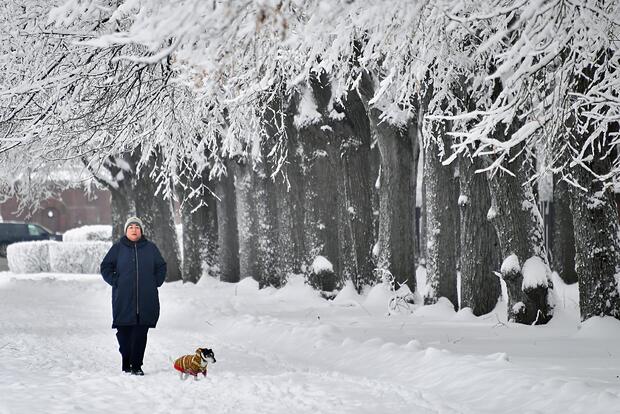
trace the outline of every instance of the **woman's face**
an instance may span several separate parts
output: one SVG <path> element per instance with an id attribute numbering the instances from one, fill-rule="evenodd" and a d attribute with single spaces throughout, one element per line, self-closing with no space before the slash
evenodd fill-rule
<path id="1" fill-rule="evenodd" d="M 135 242 L 139 240 L 142 236 L 141 228 L 138 225 L 134 224 L 130 224 L 127 228 L 126 232 L 126 236 L 130 241 Z"/>

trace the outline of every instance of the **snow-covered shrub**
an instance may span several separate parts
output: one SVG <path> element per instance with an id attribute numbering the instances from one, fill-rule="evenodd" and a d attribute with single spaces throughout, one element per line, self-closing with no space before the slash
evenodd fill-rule
<path id="1" fill-rule="evenodd" d="M 307 279 L 308 284 L 314 288 L 326 292 L 333 292 L 337 287 L 336 276 L 334 272 L 332 263 L 325 257 L 317 254 L 308 270 Z"/>
<path id="2" fill-rule="evenodd" d="M 10 271 L 14 273 L 38 273 L 50 271 L 50 266 L 49 245 L 59 242 L 49 241 L 29 241 L 27 242 L 21 242 L 10 244 L 7 248 L 7 258 Z"/>
<path id="3" fill-rule="evenodd" d="M 87 225 L 68 230 L 63 235 L 63 242 L 99 241 L 111 241 L 112 237 L 112 225 Z"/>
<path id="4" fill-rule="evenodd" d="M 92 241 L 88 242 L 64 242 L 54 243 L 49 245 L 49 256 L 50 268 L 52 272 L 61 273 L 87 273 L 96 274 L 100 272 L 99 267 L 103 258 L 111 246 L 111 242 L 97 241 Z"/>

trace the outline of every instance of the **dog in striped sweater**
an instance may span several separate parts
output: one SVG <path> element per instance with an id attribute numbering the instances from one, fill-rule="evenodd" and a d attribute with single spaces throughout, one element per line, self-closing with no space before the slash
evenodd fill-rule
<path id="1" fill-rule="evenodd" d="M 191 374 L 197 381 L 197 375 L 201 373 L 206 377 L 207 373 L 207 367 L 208 363 L 215 363 L 216 361 L 213 351 L 207 348 L 198 348 L 194 355 L 185 355 L 180 357 L 174 361 L 174 368 L 180 372 L 180 378 L 184 380 L 188 378 Z"/>

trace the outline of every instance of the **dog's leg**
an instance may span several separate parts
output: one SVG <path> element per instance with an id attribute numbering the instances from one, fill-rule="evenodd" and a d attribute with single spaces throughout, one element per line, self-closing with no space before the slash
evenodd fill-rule
<path id="1" fill-rule="evenodd" d="M 194 376 L 194 380 L 197 381 L 198 381 L 198 377 L 196 373 Z"/>

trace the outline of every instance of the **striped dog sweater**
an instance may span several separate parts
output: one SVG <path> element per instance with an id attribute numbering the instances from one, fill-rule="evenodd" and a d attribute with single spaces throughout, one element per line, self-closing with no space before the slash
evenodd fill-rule
<path id="1" fill-rule="evenodd" d="M 207 374 L 207 364 L 205 360 L 204 367 L 202 366 L 201 349 L 198 349 L 195 354 L 191 355 L 187 355 L 180 357 L 174 361 L 174 368 L 180 372 L 192 375 L 195 377 L 201 372 L 205 377 Z"/>

